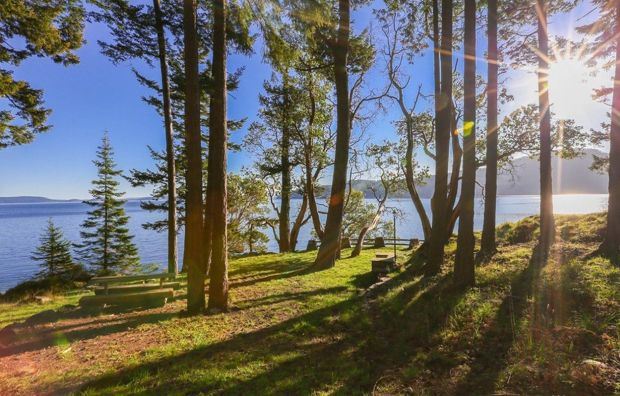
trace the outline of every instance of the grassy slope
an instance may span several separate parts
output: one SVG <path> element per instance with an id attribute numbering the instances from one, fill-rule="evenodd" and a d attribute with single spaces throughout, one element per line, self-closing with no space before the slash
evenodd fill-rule
<path id="1" fill-rule="evenodd" d="M 25 346 L 0 355 L 0 394 L 19 391 L 24 393 L 79 390 L 87 394 L 150 393 L 301 394 L 368 394 L 372 392 L 430 394 L 488 394 L 496 392 L 530 393 L 591 394 L 620 392 L 620 271 L 601 259 L 583 259 L 599 237 L 602 217 L 560 217 L 557 228 L 562 239 L 544 268 L 531 259 L 536 224 L 531 219 L 501 228 L 501 237 L 512 242 L 503 246 L 491 262 L 477 267 L 478 286 L 464 293 L 450 289 L 450 271 L 428 280 L 416 274 L 419 265 L 416 261 L 384 283 L 368 289 L 373 280 L 369 273 L 369 260 L 376 251 L 366 250 L 360 258 L 340 260 L 335 269 L 319 272 L 309 270 L 314 254 L 271 255 L 233 260 L 231 266 L 233 311 L 227 314 L 186 318 L 177 316 L 184 305 L 183 299 L 163 308 L 127 314 L 76 318 L 70 314 L 59 322 L 24 331 Z M 18 320 L 32 313 L 32 306 L 0 306 L 0 320 Z M 31 341 L 46 333 L 53 341 L 40 344 Z M 18 369 L 24 365 L 33 367 L 30 371 Z M 582 363 L 587 358 L 601 363 Z M 12 319 L 1 312 L 11 311 Z"/>

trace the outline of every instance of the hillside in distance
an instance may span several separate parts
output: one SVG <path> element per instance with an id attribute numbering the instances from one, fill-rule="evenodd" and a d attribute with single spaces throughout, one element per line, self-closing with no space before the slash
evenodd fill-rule
<path id="1" fill-rule="evenodd" d="M 0 197 L 0 204 L 26 204 L 49 203 L 79 203 L 84 201 L 81 199 L 56 199 L 38 196 L 9 196 L 5 197 Z M 151 199 L 147 197 L 145 198 L 126 198 L 125 201 L 139 201 Z"/>
<path id="2" fill-rule="evenodd" d="M 592 163 L 592 155 L 605 156 L 606 154 L 600 150 L 588 149 L 582 156 L 571 159 L 561 159 L 554 156 L 552 160 L 553 176 L 553 188 L 554 194 L 606 194 L 608 190 L 608 174 L 599 174 L 588 169 Z M 502 171 L 498 176 L 498 195 L 539 195 L 539 160 L 521 156 L 513 161 L 509 171 Z M 0 204 L 19 204 L 63 202 L 81 202 L 81 199 L 62 200 L 36 196 L 15 196 L 13 197 L 0 197 Z M 354 189 L 364 192 L 366 198 L 374 198 L 373 188 L 380 192 L 382 190 L 380 181 L 375 180 L 356 180 L 352 183 Z M 422 198 L 431 198 L 434 188 L 434 175 L 430 176 L 423 185 L 418 185 L 418 192 Z M 485 169 L 481 168 L 477 172 L 476 179 L 480 186 L 485 186 Z M 323 199 L 330 193 L 330 185 L 321 186 L 318 196 Z M 395 198 L 409 198 L 408 192 L 404 190 L 391 195 Z M 128 198 L 127 201 L 144 200 L 150 198 Z M 476 191 L 478 195 L 482 195 L 482 188 L 478 187 Z M 294 194 L 294 198 L 301 198 L 298 194 Z"/>
<path id="3" fill-rule="evenodd" d="M 76 202 L 81 201 L 74 199 L 66 200 L 54 199 L 38 196 L 12 196 L 8 197 L 0 197 L 0 204 L 19 204 L 40 203 L 63 202 Z"/>
<path id="4" fill-rule="evenodd" d="M 606 194 L 608 190 L 608 176 L 604 174 L 599 174 L 589 169 L 592 163 L 592 155 L 605 156 L 604 152 L 594 149 L 587 149 L 582 156 L 571 159 L 561 159 L 556 156 L 552 157 L 553 181 L 553 194 Z M 509 171 L 504 169 L 498 176 L 498 195 L 538 195 L 540 190 L 539 185 L 539 160 L 527 157 L 521 157 L 513 160 Z M 381 185 L 378 181 L 368 180 L 353 181 L 353 188 L 364 192 L 366 197 L 371 199 L 374 195 L 372 191 L 373 187 L 381 192 Z M 418 185 L 418 191 L 422 198 L 431 198 L 434 188 L 434 176 L 432 175 L 423 185 Z M 483 187 L 485 182 L 485 168 L 480 168 L 477 172 L 476 180 Z M 392 196 L 400 198 L 408 197 L 408 191 L 400 191 Z M 330 190 L 329 186 L 324 186 L 321 195 L 325 196 Z M 482 188 L 478 187 L 476 191 L 478 195 L 482 195 Z"/>
<path id="5" fill-rule="evenodd" d="M 552 157 L 553 181 L 553 194 L 606 194 L 608 190 L 608 174 L 599 174 L 589 169 L 592 163 L 592 155 L 605 156 L 606 154 L 599 150 L 587 149 L 583 156 L 572 159 L 561 159 L 556 156 Z M 514 160 L 512 174 L 505 172 L 498 177 L 498 194 L 503 195 L 522 195 L 539 194 L 540 189 L 539 182 L 539 160 L 524 157 Z M 484 184 L 485 176 L 484 168 L 478 171 L 477 179 Z"/>

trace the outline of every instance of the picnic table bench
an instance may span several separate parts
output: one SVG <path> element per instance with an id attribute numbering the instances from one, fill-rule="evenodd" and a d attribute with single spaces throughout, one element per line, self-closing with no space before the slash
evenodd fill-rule
<path id="1" fill-rule="evenodd" d="M 159 280 L 159 287 L 163 287 L 165 284 L 165 280 L 170 279 L 177 280 L 178 275 L 171 273 L 158 273 L 154 274 L 132 275 L 125 276 L 121 275 L 110 276 L 92 277 L 88 284 L 97 288 L 103 288 L 103 294 L 110 294 L 110 291 L 116 288 L 120 288 L 129 286 L 138 288 L 141 287 L 148 289 L 152 284 L 143 283 L 142 285 L 138 284 L 119 286 L 110 286 L 111 284 L 122 283 L 126 284 L 128 283 L 141 281 L 145 282 L 149 280 Z"/>
<path id="2" fill-rule="evenodd" d="M 82 297 L 79 302 L 80 306 L 85 307 L 89 307 L 113 305 L 126 307 L 127 306 L 135 306 L 150 307 L 163 306 L 170 299 L 174 298 L 174 290 L 171 288 L 167 288 L 163 289 L 158 289 L 122 294 L 96 295 L 91 295 Z"/>
<path id="3" fill-rule="evenodd" d="M 79 301 L 80 306 L 117 305 L 130 306 L 141 305 L 163 305 L 166 301 L 174 296 L 174 291 L 180 287 L 177 274 L 171 273 L 159 273 L 152 274 L 121 276 L 110 276 L 92 277 L 88 284 L 90 288 L 94 290 L 95 295 L 85 296 Z M 157 282 L 146 283 L 151 280 L 159 281 Z"/>

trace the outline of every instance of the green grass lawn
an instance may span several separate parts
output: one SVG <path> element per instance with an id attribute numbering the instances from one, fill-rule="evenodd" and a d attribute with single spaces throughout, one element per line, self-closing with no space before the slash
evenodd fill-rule
<path id="1" fill-rule="evenodd" d="M 163 308 L 123 313 L 106 312 L 94 317 L 65 309 L 59 321 L 17 331 L 22 342 L 0 354 L 0 394 L 10 393 L 169 394 L 370 394 L 376 392 L 387 394 L 608 394 L 620 391 L 620 270 L 602 259 L 587 259 L 583 257 L 594 245 L 569 236 L 554 249 L 550 262 L 544 268 L 532 259 L 532 241 L 502 245 L 493 260 L 476 268 L 477 286 L 464 292 L 450 288 L 453 243 L 448 247 L 450 263 L 442 274 L 429 279 L 419 275 L 420 261 L 415 259 L 384 282 L 371 287 L 376 280 L 369 272 L 373 249 L 365 250 L 360 258 L 349 259 L 347 249 L 335 268 L 323 272 L 310 269 L 315 253 L 275 254 L 231 260 L 230 270 L 232 310 L 228 313 L 187 318 L 179 315 L 186 302 L 181 298 Z M 20 321 L 38 310 L 56 308 L 73 300 L 56 300 L 50 305 L 0 305 L 0 322 Z M 513 225 L 504 227 L 504 235 L 522 232 Z M 579 231 L 579 219 L 567 219 Z M 403 262 L 411 253 L 401 251 Z"/>

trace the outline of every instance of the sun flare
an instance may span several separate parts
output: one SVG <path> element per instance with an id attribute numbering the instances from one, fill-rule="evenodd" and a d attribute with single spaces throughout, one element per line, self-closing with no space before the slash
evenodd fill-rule
<path id="1" fill-rule="evenodd" d="M 552 106 L 552 111 L 561 118 L 572 118 L 590 108 L 593 101 L 592 96 L 593 90 L 596 86 L 595 78 L 591 74 L 591 69 L 580 60 L 575 58 L 565 58 L 557 61 L 551 64 L 549 70 L 549 76 L 550 98 Z"/>

